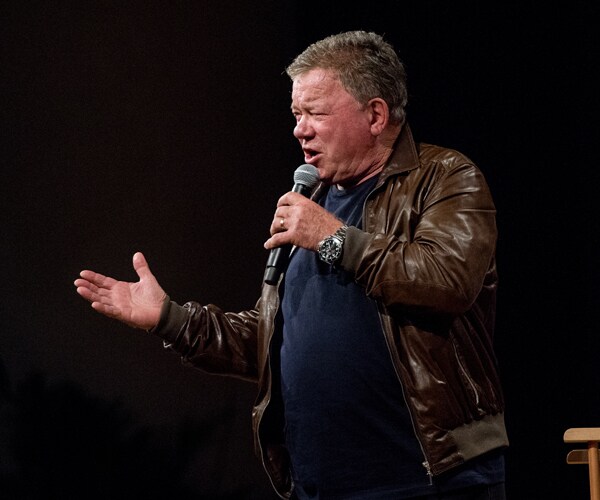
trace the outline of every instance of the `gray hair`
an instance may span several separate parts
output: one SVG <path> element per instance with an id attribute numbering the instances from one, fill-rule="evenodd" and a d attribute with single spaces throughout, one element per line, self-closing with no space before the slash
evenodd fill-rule
<path id="1" fill-rule="evenodd" d="M 393 47 L 378 34 L 362 31 L 351 31 L 330 36 L 312 44 L 296 57 L 286 69 L 286 73 L 293 81 L 297 76 L 316 68 L 332 70 L 337 74 L 342 85 L 355 99 L 364 104 L 376 97 L 383 99 L 390 109 L 390 122 L 397 124 L 403 124 L 405 120 L 405 107 L 407 103 L 407 95 L 406 72 Z"/>

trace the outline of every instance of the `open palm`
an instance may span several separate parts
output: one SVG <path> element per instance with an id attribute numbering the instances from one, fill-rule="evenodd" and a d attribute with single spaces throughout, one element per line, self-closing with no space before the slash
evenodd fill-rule
<path id="1" fill-rule="evenodd" d="M 74 283 L 77 288 L 77 293 L 90 302 L 92 307 L 97 311 L 109 317 L 116 319 L 136 328 L 149 329 L 155 326 L 158 322 L 162 305 L 167 296 L 152 273 L 143 254 L 138 251 L 133 257 L 133 266 L 140 279 L 138 282 L 126 282 L 117 280 L 89 270 L 85 270 L 80 273 L 80 277 Z"/>

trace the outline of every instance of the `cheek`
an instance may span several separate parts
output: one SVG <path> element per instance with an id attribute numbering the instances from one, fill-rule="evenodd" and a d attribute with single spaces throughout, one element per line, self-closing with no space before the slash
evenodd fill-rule
<path id="1" fill-rule="evenodd" d="M 339 135 L 336 139 L 334 145 L 338 153 L 346 157 L 353 156 L 359 152 L 363 151 L 371 145 L 372 136 L 361 127 L 355 127 L 345 129 L 344 133 Z"/>
<path id="2" fill-rule="evenodd" d="M 368 120 L 362 115 L 357 116 L 355 115 L 349 115 L 339 122 L 339 126 L 336 130 L 341 130 L 341 133 L 348 139 L 355 141 L 364 142 L 371 134 L 370 126 Z"/>

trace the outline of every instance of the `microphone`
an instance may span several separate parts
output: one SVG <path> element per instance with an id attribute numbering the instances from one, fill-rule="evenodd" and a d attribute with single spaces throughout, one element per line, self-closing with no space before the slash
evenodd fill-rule
<path id="1" fill-rule="evenodd" d="M 264 276 L 264 282 L 270 285 L 275 285 L 278 283 L 281 273 L 285 271 L 287 267 L 292 246 L 291 243 L 271 250 L 267 263 Z M 294 184 L 292 191 L 300 194 L 306 197 L 310 197 L 315 187 L 319 181 L 319 176 L 317 168 L 309 164 L 303 164 L 297 168 L 294 174 Z"/>

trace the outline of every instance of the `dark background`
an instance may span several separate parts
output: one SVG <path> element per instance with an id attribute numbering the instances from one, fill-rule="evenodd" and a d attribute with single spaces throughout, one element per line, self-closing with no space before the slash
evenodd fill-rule
<path id="1" fill-rule="evenodd" d="M 373 1 L 354 6 L 342 1 L 206 1 L 192 2 L 13 2 L 1 6 L 2 116 L 0 370 L 0 496 L 7 498 L 273 498 L 268 483 L 252 453 L 250 414 L 255 386 L 238 380 L 212 377 L 182 365 L 177 356 L 163 349 L 160 340 L 97 315 L 76 295 L 72 282 L 84 267 L 132 281 L 131 255 L 143 250 L 157 278 L 175 301 L 213 302 L 230 311 L 254 306 L 267 254 L 263 246 L 277 198 L 291 187 L 293 170 L 304 161 L 292 133 L 286 65 L 308 44 L 327 35 L 350 29 L 377 30 L 396 47 L 407 67 L 410 93 L 409 118 L 417 139 L 459 149 L 475 161 L 487 177 L 498 207 L 500 285 L 496 345 L 507 401 L 507 423 L 512 444 L 507 456 L 507 488 L 510 499 L 585 498 L 588 489 L 586 467 L 565 464 L 564 429 L 576 426 L 600 426 L 597 310 L 597 108 L 598 24 L 592 2 L 515 2 Z"/>

